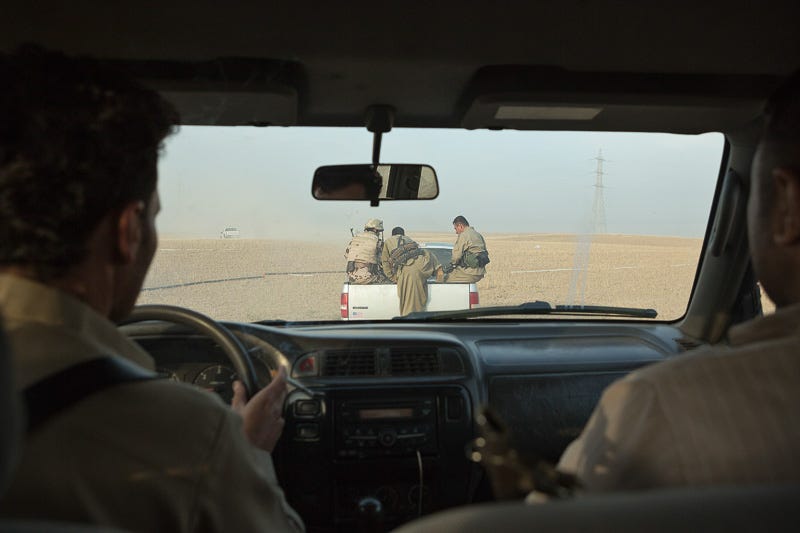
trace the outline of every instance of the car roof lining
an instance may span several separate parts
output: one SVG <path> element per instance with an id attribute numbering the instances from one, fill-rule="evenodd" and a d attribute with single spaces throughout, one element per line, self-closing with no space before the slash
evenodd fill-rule
<path id="1" fill-rule="evenodd" d="M 251 3 L 222 7 L 217 2 L 180 0 L 150 8 L 144 2 L 94 0 L 49 6 L 46 18 L 38 6 L 19 0 L 6 0 L 0 34 L 0 49 L 9 50 L 29 41 L 72 53 L 89 54 L 116 61 L 165 92 L 184 114 L 185 124 L 290 124 L 306 126 L 363 126 L 366 107 L 382 103 L 396 109 L 396 127 L 498 127 L 541 129 L 690 132 L 733 129 L 745 126 L 776 84 L 800 64 L 800 38 L 792 21 L 800 20 L 800 3 L 792 0 L 766 0 L 757 4 L 721 0 L 621 3 L 614 0 L 548 0 L 492 6 L 467 0 L 447 0 L 386 5 L 361 0 L 340 4 Z M 595 93 L 594 103 L 612 105 L 612 94 L 640 94 L 650 84 L 659 88 L 665 100 L 604 112 L 596 123 L 573 121 L 486 122 L 485 102 L 512 95 L 515 101 L 571 102 Z M 699 106 L 690 99 L 704 95 L 710 103 Z M 224 83 L 211 70 L 223 65 Z M 746 112 L 736 108 L 735 102 L 745 102 Z M 162 71 L 152 72 L 160 61 Z"/>
<path id="2" fill-rule="evenodd" d="M 420 110 L 420 115 L 398 112 L 395 125 L 399 127 L 475 128 L 534 130 L 652 131 L 687 133 L 736 130 L 759 117 L 765 97 L 781 82 L 777 76 L 656 74 L 650 73 L 579 73 L 548 67 L 507 65 L 481 67 L 467 83 L 463 91 L 448 95 L 449 104 L 439 112 Z M 318 110 L 310 101 L 314 100 L 304 65 L 292 61 L 246 58 L 218 58 L 213 60 L 193 62 L 146 60 L 108 60 L 114 67 L 128 72 L 162 92 L 180 110 L 183 124 L 200 125 L 364 126 L 363 114 L 352 111 L 370 106 L 369 101 L 344 97 L 337 105 Z M 502 105 L 573 106 L 593 106 L 603 110 L 591 120 L 531 120 L 497 119 L 495 110 Z"/>

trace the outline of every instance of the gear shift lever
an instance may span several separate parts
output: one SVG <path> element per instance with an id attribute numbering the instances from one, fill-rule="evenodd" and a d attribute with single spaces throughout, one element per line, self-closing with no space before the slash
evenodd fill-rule
<path id="1" fill-rule="evenodd" d="M 376 498 L 367 496 L 361 499 L 357 505 L 357 525 L 356 530 L 360 533 L 380 533 L 384 531 L 383 524 L 383 504 Z"/>

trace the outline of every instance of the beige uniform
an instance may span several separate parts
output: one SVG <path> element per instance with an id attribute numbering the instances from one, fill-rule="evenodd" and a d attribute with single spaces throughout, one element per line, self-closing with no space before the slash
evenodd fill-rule
<path id="1" fill-rule="evenodd" d="M 241 418 L 216 396 L 188 385 L 162 380 L 117 385 L 89 396 L 52 418 L 28 436 L 12 484 L 0 503 L 2 517 L 88 522 L 136 531 L 303 531 L 303 523 L 287 503 L 276 479 L 270 454 L 252 446 L 244 436 Z M 8 275 L 0 275 L 0 311 L 4 316 L 15 365 L 15 385 L 19 390 L 77 363 L 104 356 L 119 356 L 153 371 L 153 359 L 117 330 L 115 325 L 73 297 L 43 285 Z"/>
<path id="2" fill-rule="evenodd" d="M 345 257 L 348 263 L 348 281 L 355 284 L 369 284 L 378 283 L 386 281 L 380 270 L 379 259 L 380 252 L 379 245 L 380 241 L 378 236 L 374 231 L 365 231 L 354 236 L 350 242 L 345 252 Z"/>
<path id="3" fill-rule="evenodd" d="M 634 372 L 608 387 L 581 436 L 569 446 L 560 461 L 559 468 L 576 474 L 589 490 L 619 490 L 683 485 L 750 484 L 800 481 L 800 418 L 797 414 L 800 401 L 800 303 L 730 329 L 727 344 L 698 350 Z"/>
<path id="4" fill-rule="evenodd" d="M 434 272 L 439 265 L 435 258 L 427 250 L 421 250 L 419 255 L 404 262 L 398 266 L 397 271 L 393 272 L 390 253 L 402 244 L 415 242 L 406 236 L 394 235 L 385 240 L 381 257 L 381 266 L 386 276 L 397 283 L 397 291 L 400 303 L 400 315 L 403 316 L 413 312 L 424 311 L 428 300 L 427 287 L 427 279 L 432 276 Z"/>
<path id="5" fill-rule="evenodd" d="M 456 266 L 454 270 L 447 275 L 446 282 L 470 283 L 477 282 L 483 278 L 485 274 L 485 267 L 468 267 L 461 263 L 463 254 L 466 252 L 475 253 L 487 250 L 484 239 L 477 231 L 468 225 L 458 236 L 452 251 L 451 263 Z"/>

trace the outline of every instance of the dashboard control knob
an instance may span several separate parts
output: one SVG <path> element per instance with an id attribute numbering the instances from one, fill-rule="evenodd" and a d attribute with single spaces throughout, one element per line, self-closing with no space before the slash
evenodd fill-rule
<path id="1" fill-rule="evenodd" d="M 397 433 L 392 429 L 382 429 L 378 435 L 378 439 L 382 446 L 387 447 L 387 448 L 392 446 L 396 443 L 397 439 Z"/>

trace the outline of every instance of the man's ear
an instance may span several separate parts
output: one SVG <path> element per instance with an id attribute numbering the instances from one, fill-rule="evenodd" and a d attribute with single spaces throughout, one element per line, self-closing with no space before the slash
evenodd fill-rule
<path id="1" fill-rule="evenodd" d="M 791 245 L 800 243 L 800 173 L 784 167 L 780 167 L 773 170 L 772 174 L 774 182 L 775 215 L 774 242 L 780 245 Z"/>
<path id="2" fill-rule="evenodd" d="M 118 256 L 123 264 L 128 264 L 133 262 L 138 252 L 142 239 L 145 204 L 141 201 L 134 201 L 125 205 L 119 214 L 117 222 L 116 247 Z"/>

